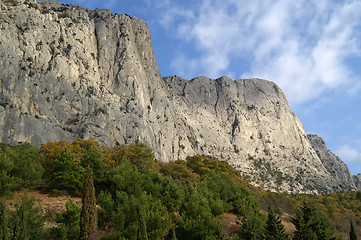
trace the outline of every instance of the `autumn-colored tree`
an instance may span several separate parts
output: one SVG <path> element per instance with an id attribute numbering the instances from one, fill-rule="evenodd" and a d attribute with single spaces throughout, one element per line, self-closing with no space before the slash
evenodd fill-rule
<path id="1" fill-rule="evenodd" d="M 80 139 L 80 138 L 76 140 L 71 144 L 71 151 L 74 155 L 74 160 L 78 162 L 82 159 L 83 156 L 88 150 L 93 149 L 97 150 L 97 151 L 101 152 L 101 147 L 98 141 L 91 139 Z"/>
<path id="2" fill-rule="evenodd" d="M 211 157 L 209 156 L 195 155 L 193 156 L 188 156 L 186 159 L 186 163 L 188 167 L 189 168 L 195 173 L 196 173 L 201 176 L 205 175 L 211 172 L 219 174 L 224 173 L 228 175 L 234 180 L 240 183 L 243 182 L 238 171 L 231 167 L 228 162 L 224 161 L 220 161 L 216 158 Z"/>
<path id="3" fill-rule="evenodd" d="M 201 179 L 201 178 L 198 174 L 193 172 L 191 168 L 188 167 L 186 161 L 182 160 L 178 160 L 176 161 L 164 164 L 163 165 L 161 169 L 161 173 L 162 173 L 173 178 L 175 182 L 184 184 L 191 183 L 199 183 Z"/>
<path id="4" fill-rule="evenodd" d="M 80 225 L 81 235 L 80 239 L 85 240 L 92 239 L 97 229 L 97 210 L 96 205 L 95 190 L 93 180 L 92 171 L 89 163 L 87 170 L 83 187 L 82 204 L 82 209 L 80 219 Z"/>
<path id="5" fill-rule="evenodd" d="M 114 161 L 119 165 L 122 160 L 126 159 L 130 160 L 131 163 L 139 168 L 140 170 L 145 169 L 149 169 L 158 170 L 159 167 L 157 163 L 155 162 L 153 150 L 146 145 L 141 143 L 135 143 L 125 146 L 116 146 L 114 150 L 113 155 Z"/>
<path id="6" fill-rule="evenodd" d="M 108 169 L 114 168 L 116 166 L 115 157 L 114 158 L 115 152 L 115 147 L 103 146 L 101 148 L 102 158 Z"/>

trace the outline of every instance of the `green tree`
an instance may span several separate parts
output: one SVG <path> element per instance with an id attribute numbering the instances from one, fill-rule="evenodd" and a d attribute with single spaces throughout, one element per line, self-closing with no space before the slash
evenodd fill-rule
<path id="1" fill-rule="evenodd" d="M 13 161 L 10 158 L 1 148 L 0 150 L 0 195 L 4 195 L 8 194 L 11 190 L 17 186 L 16 180 L 11 174 L 12 169 L 13 169 L 14 165 Z"/>
<path id="2" fill-rule="evenodd" d="M 100 189 L 102 188 L 102 184 L 104 184 L 105 179 L 106 165 L 102 158 L 101 152 L 100 152 L 98 148 L 92 147 L 90 147 L 83 155 L 81 159 L 81 165 L 85 168 L 90 164 L 91 170 L 92 168 L 94 183 L 95 189 Z"/>
<path id="3" fill-rule="evenodd" d="M 241 216 L 238 222 L 241 226 L 241 231 L 239 234 L 240 239 L 245 239 L 249 240 L 250 239 L 255 240 L 260 239 L 264 239 L 264 219 L 252 194 L 244 187 L 240 187 L 235 196 L 233 200 L 234 212 L 239 214 Z"/>
<path id="4" fill-rule="evenodd" d="M 314 207 L 310 207 L 304 202 L 303 206 L 297 211 L 296 216 L 293 220 L 293 222 L 296 228 L 295 234 L 293 239 L 298 240 L 314 240 L 318 239 L 327 240 L 336 239 L 336 236 L 334 236 L 334 230 L 326 214 Z"/>
<path id="5" fill-rule="evenodd" d="M 0 238 L 1 240 L 5 240 L 10 239 L 9 219 L 9 210 L 3 200 L 0 200 Z"/>
<path id="6" fill-rule="evenodd" d="M 137 167 L 131 164 L 129 160 L 123 159 L 118 166 L 109 172 L 106 183 L 107 189 L 99 194 L 99 201 L 101 206 L 100 217 L 100 227 L 109 226 L 115 230 L 107 239 L 116 239 L 123 237 L 130 239 L 162 239 L 167 235 L 171 227 L 171 219 L 168 212 L 178 208 L 179 202 L 179 194 L 176 187 L 170 178 L 164 177 L 152 171 L 145 170 L 139 171 Z"/>
<path id="7" fill-rule="evenodd" d="M 82 203 L 82 209 L 80 217 L 80 225 L 81 235 L 80 239 L 85 240 L 93 239 L 91 238 L 95 235 L 97 228 L 97 210 L 96 205 L 95 190 L 93 180 L 93 176 L 92 171 L 89 163 L 86 174 L 83 188 Z"/>
<path id="8" fill-rule="evenodd" d="M 166 208 L 159 200 L 144 192 L 144 190 L 139 196 L 129 195 L 125 192 L 118 191 L 113 197 L 109 192 L 100 192 L 99 199 L 102 210 L 100 213 L 101 225 L 107 225 L 114 229 L 113 233 L 105 239 L 117 239 L 121 237 L 128 239 L 163 239 L 168 233 L 171 227 L 171 222 Z"/>
<path id="9" fill-rule="evenodd" d="M 66 204 L 66 210 L 65 212 L 61 212 L 56 215 L 55 220 L 58 226 L 51 229 L 51 236 L 53 239 L 70 240 L 78 240 L 80 237 L 80 219 L 81 207 L 77 204 L 69 197 L 69 199 Z"/>
<path id="10" fill-rule="evenodd" d="M 361 201 L 361 191 L 357 191 L 356 196 L 357 199 Z"/>
<path id="11" fill-rule="evenodd" d="M 11 174 L 18 179 L 19 185 L 27 188 L 42 185 L 42 176 L 44 171 L 43 167 L 41 163 L 40 150 L 29 143 L 24 143 L 12 149 L 9 153 L 10 157 L 13 159 L 14 165 Z"/>
<path id="12" fill-rule="evenodd" d="M 177 235 L 181 239 L 224 239 L 225 237 L 220 221 L 221 217 L 213 214 L 207 198 L 197 188 L 189 185 L 186 189 L 185 200 L 182 207 L 180 209 L 180 216 L 178 219 L 178 224 Z"/>
<path id="13" fill-rule="evenodd" d="M 73 155 L 66 146 L 61 153 L 57 156 L 57 160 L 54 164 L 52 170 L 52 175 L 49 184 L 52 189 L 65 190 L 79 194 L 82 188 L 82 182 L 84 174 L 84 170 L 78 163 L 74 161 Z"/>
<path id="14" fill-rule="evenodd" d="M 155 172 L 151 170 L 143 170 L 141 174 L 142 177 L 141 182 L 143 190 L 145 191 L 153 197 L 159 199 L 163 205 L 167 207 L 168 212 L 172 213 L 177 212 L 179 208 L 183 197 L 183 193 L 178 186 L 174 183 L 172 178 L 164 176 L 159 173 Z"/>
<path id="15" fill-rule="evenodd" d="M 268 240 L 286 240 L 290 239 L 288 235 L 288 234 L 285 233 L 284 228 L 284 227 L 279 216 L 276 216 L 273 211 L 271 207 L 269 205 L 265 231 L 265 239 Z"/>
<path id="16" fill-rule="evenodd" d="M 350 220 L 350 224 L 349 239 L 352 240 L 358 240 L 358 238 L 355 230 L 354 225 L 352 221 L 353 220 Z"/>
<path id="17" fill-rule="evenodd" d="M 11 239 L 32 240 L 37 240 L 42 238 L 42 232 L 44 224 L 43 215 L 42 209 L 39 203 L 37 203 L 36 199 L 33 197 L 24 196 L 19 203 L 15 204 L 15 209 L 11 215 L 10 222 L 10 227 L 12 230 L 11 235 Z"/>

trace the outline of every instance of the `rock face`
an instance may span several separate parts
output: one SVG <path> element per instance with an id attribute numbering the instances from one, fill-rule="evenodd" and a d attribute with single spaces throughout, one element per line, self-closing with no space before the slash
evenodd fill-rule
<path id="1" fill-rule="evenodd" d="M 321 160 L 310 143 L 300 121 L 290 110 L 285 96 L 275 83 L 258 79 L 239 79 L 235 81 L 225 76 L 214 80 L 202 76 L 188 81 L 177 76 L 162 78 L 158 69 L 151 45 L 151 37 L 147 25 L 139 18 L 113 14 L 108 10 L 91 10 L 52 1 L 18 0 L 0 1 L 0 137 L 2 142 L 13 144 L 29 141 L 38 146 L 49 141 L 64 139 L 71 141 L 77 138 L 93 138 L 106 145 L 123 144 L 134 142 L 143 142 L 154 149 L 157 159 L 164 161 L 183 159 L 187 156 L 197 154 L 212 155 L 229 162 L 238 169 L 245 178 L 254 184 L 273 191 L 317 193 L 352 189 L 355 185 L 347 184 L 348 176 L 341 176 L 346 168 L 343 164 L 335 179 L 333 170 L 339 169 Z"/>
<path id="2" fill-rule="evenodd" d="M 358 191 L 361 191 L 361 173 L 351 176 L 353 177 L 353 180 Z"/>
<path id="3" fill-rule="evenodd" d="M 331 152 L 327 147 L 325 142 L 322 138 L 318 136 L 313 134 L 306 135 L 319 158 L 327 170 L 339 183 L 341 188 L 343 189 L 356 190 L 356 187 L 353 178 L 350 173 L 348 168 L 342 160 Z"/>

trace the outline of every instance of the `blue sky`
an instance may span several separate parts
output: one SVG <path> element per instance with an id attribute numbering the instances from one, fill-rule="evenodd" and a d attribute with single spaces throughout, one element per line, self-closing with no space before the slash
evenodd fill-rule
<path id="1" fill-rule="evenodd" d="M 107 8 L 118 14 L 126 13 L 143 19 L 149 26 L 152 36 L 152 43 L 158 65 L 163 76 L 176 75 L 188 79 L 203 75 L 214 78 L 225 75 L 234 79 L 254 77 L 266 79 L 277 83 L 285 93 L 291 108 L 303 122 L 306 132 L 318 134 L 326 141 L 328 148 L 341 158 L 349 167 L 352 174 L 361 173 L 361 78 L 361 0 L 342 1 L 322 0 L 313 1 L 301 0 L 255 0 L 251 1 L 241 0 L 131 0 L 63 0 L 63 2 L 93 9 L 98 8 Z"/>

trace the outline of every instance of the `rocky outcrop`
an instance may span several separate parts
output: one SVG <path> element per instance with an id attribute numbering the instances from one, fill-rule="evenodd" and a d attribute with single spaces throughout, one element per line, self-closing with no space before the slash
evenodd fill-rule
<path id="1" fill-rule="evenodd" d="M 331 152 L 327 147 L 325 142 L 322 138 L 318 136 L 313 134 L 306 135 L 319 158 L 327 170 L 339 183 L 341 188 L 347 190 L 356 190 L 356 186 L 347 166 L 342 160 Z"/>
<path id="2" fill-rule="evenodd" d="M 161 78 L 151 45 L 151 37 L 147 25 L 139 18 L 113 14 L 108 10 L 91 10 L 52 1 L 18 0 L 0 1 L 0 137 L 2 142 L 13 144 L 29 141 L 38 146 L 49 141 L 64 139 L 72 141 L 77 138 L 93 138 L 106 145 L 123 144 L 142 141 L 154 149 L 157 159 L 164 161 L 183 159 L 189 155 L 197 154 L 212 155 L 229 162 L 241 172 L 242 176 L 254 184 L 274 191 L 315 193 L 346 190 L 353 186 L 346 186 L 341 177 L 337 178 L 321 160 L 310 143 L 300 121 L 290 110 L 285 96 L 275 83 L 258 79 L 239 79 L 235 81 L 225 76 L 215 80 L 200 76 L 189 81 L 176 76 Z"/>
<path id="3" fill-rule="evenodd" d="M 353 180 L 358 191 L 361 191 L 361 173 L 351 176 L 353 177 Z"/>

